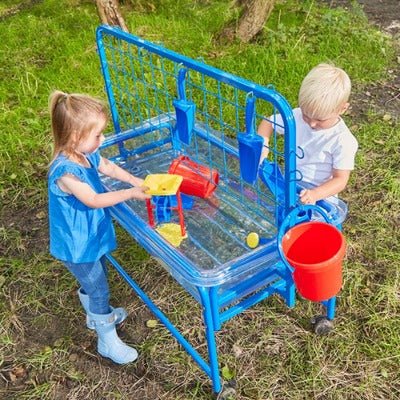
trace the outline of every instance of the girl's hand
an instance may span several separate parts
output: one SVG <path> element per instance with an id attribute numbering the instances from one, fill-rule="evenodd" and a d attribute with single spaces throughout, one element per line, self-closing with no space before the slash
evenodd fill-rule
<path id="1" fill-rule="evenodd" d="M 143 185 L 144 181 L 143 179 L 136 177 L 132 175 L 130 175 L 130 178 L 129 183 L 133 186 L 137 187 L 141 187 Z"/>
<path id="2" fill-rule="evenodd" d="M 140 200 L 144 200 L 152 198 L 150 197 L 152 196 L 144 192 L 150 189 L 146 186 L 141 186 L 139 187 L 134 187 L 126 190 L 129 190 L 131 194 L 131 198 L 134 198 Z"/>
<path id="3" fill-rule="evenodd" d="M 302 204 L 315 204 L 318 199 L 315 193 L 312 189 L 303 189 L 300 193 L 300 200 Z"/>

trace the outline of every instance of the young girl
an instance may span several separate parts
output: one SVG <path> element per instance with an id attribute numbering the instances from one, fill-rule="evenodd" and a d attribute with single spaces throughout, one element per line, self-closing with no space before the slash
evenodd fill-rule
<path id="1" fill-rule="evenodd" d="M 133 176 L 124 170 L 101 156 L 98 150 L 104 139 L 103 132 L 108 120 L 106 107 L 99 101 L 81 94 L 70 94 L 57 91 L 51 94 L 49 104 L 54 142 L 54 153 L 48 176 L 50 252 L 55 258 L 61 260 L 82 286 L 78 291 L 79 297 L 86 312 L 88 327 L 96 330 L 98 337 L 98 351 L 102 356 L 107 357 L 120 365 L 134 361 L 138 355 L 135 349 L 124 344 L 117 335 L 115 325 L 125 320 L 127 313 L 123 308 L 110 308 L 105 254 L 116 249 L 116 238 L 108 207 L 133 198 L 143 200 L 150 197 L 143 192 L 148 188 L 142 186 L 143 180 Z M 132 188 L 106 193 L 99 178 L 99 173 L 129 183 Z"/>

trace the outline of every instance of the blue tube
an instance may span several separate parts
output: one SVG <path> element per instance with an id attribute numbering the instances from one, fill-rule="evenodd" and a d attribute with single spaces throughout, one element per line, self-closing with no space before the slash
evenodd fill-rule
<path id="1" fill-rule="evenodd" d="M 160 320 L 171 333 L 184 348 L 205 373 L 213 380 L 213 377 L 211 369 L 199 354 L 193 347 L 181 334 L 177 329 L 169 320 L 165 315 L 152 301 L 145 293 L 129 275 L 125 271 L 117 261 L 109 253 L 106 256 L 113 266 L 126 281 L 149 308 L 152 313 Z"/>
<path id="2" fill-rule="evenodd" d="M 206 330 L 206 337 L 208 348 L 209 359 L 211 372 L 211 378 L 214 392 L 218 393 L 222 389 L 220 376 L 219 375 L 219 369 L 217 351 L 215 336 L 214 324 L 211 307 L 211 304 L 209 296 L 209 292 L 206 288 L 200 287 L 198 289 L 202 300 L 203 308 L 203 314 Z"/>

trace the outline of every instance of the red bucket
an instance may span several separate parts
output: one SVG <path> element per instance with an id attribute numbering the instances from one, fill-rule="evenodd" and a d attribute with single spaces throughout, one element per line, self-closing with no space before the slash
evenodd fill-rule
<path id="1" fill-rule="evenodd" d="M 288 262 L 294 269 L 293 277 L 298 291 L 303 297 L 312 301 L 320 301 L 327 300 L 333 297 L 340 291 L 342 284 L 342 263 L 344 256 L 346 247 L 345 240 L 341 232 L 332 225 L 321 222 L 312 221 L 297 225 L 287 231 L 282 240 L 282 248 Z"/>
<path id="2" fill-rule="evenodd" d="M 180 187 L 181 192 L 185 194 L 197 196 L 203 198 L 208 198 L 215 190 L 219 181 L 219 175 L 217 171 L 192 161 L 188 156 L 181 156 L 174 160 L 169 168 L 168 173 L 183 176 L 183 181 Z"/>

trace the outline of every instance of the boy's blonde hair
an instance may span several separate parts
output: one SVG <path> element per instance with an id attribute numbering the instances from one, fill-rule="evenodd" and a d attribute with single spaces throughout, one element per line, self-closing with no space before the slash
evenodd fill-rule
<path id="1" fill-rule="evenodd" d="M 305 77 L 301 85 L 299 93 L 299 105 L 301 109 L 308 117 L 323 120 L 328 118 L 333 114 L 341 112 L 343 107 L 349 98 L 351 90 L 351 82 L 349 77 L 345 71 L 331 64 L 321 63 L 312 69 Z"/>
<path id="2" fill-rule="evenodd" d="M 51 117 L 51 124 L 54 143 L 53 156 L 53 160 L 62 152 L 68 157 L 76 158 L 82 161 L 83 156 L 76 151 L 76 146 L 87 137 L 90 132 L 95 129 L 103 130 L 108 121 L 108 115 L 106 106 L 99 100 L 83 94 L 68 94 L 57 90 L 50 95 L 49 102 L 49 109 Z"/>

